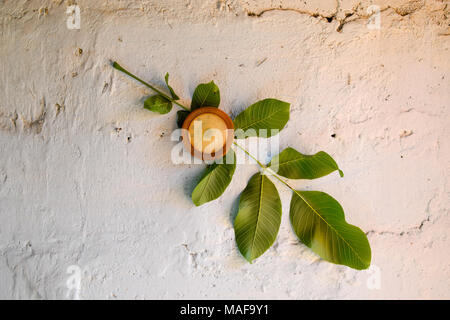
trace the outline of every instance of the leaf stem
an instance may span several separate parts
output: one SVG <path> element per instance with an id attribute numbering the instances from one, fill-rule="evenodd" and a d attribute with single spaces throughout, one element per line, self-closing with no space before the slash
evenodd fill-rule
<path id="1" fill-rule="evenodd" d="M 233 144 L 240 148 L 243 151 L 250 157 L 258 163 L 258 165 L 264 169 L 267 169 L 267 167 L 263 164 L 255 157 L 249 153 L 246 149 L 238 144 L 234 141 L 233 140 Z"/>
<path id="2" fill-rule="evenodd" d="M 190 111 L 190 109 L 181 104 L 169 96 L 153 86 L 134 75 L 125 69 L 116 62 L 114 61 L 112 65 L 113 67 L 114 68 L 126 74 L 145 85 L 165 98 L 173 103 L 186 110 L 186 111 Z"/>
<path id="3" fill-rule="evenodd" d="M 257 162 L 257 163 L 263 170 L 267 170 L 270 171 L 271 175 L 273 176 L 289 188 L 293 191 L 297 191 L 285 181 L 279 177 L 276 173 L 265 165 L 260 162 L 257 158 L 252 155 L 243 147 L 234 141 L 233 144 L 235 145 L 243 151 L 250 157 Z"/>

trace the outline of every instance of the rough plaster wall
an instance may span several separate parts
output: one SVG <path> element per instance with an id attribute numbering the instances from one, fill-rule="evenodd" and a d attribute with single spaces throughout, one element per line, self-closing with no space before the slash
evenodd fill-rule
<path id="1" fill-rule="evenodd" d="M 359 1 L 354 0 L 300 1 L 108 1 L 80 0 L 81 30 L 66 29 L 66 8 L 75 1 L 1 1 L 0 6 L 0 298 L 66 298 L 66 267 L 77 264 L 83 270 L 80 298 L 450 298 L 449 202 L 450 150 L 450 55 L 449 2 L 401 0 Z M 197 83 L 214 79 L 221 89 L 222 109 L 234 115 L 259 98 L 274 97 L 291 102 L 291 119 L 279 138 L 283 147 L 290 146 L 309 154 L 323 149 L 333 156 L 346 174 L 343 180 L 335 174 L 313 181 L 292 181 L 297 188 L 323 190 L 342 203 L 349 221 L 367 231 L 373 254 L 373 264 L 380 269 L 381 289 L 372 291 L 366 284 L 371 274 L 324 262 L 296 240 L 288 221 L 289 190 L 277 183 L 283 203 L 283 222 L 275 245 L 251 266 L 238 254 L 232 227 L 238 196 L 257 167 L 253 165 L 238 166 L 231 186 L 220 199 L 197 209 L 188 197 L 203 167 L 199 165 L 173 165 L 170 160 L 175 113 L 159 116 L 142 109 L 142 101 L 151 91 L 110 67 L 109 59 L 114 59 L 146 79 L 161 86 L 164 73 L 170 71 L 173 85 L 187 103 Z M 367 7 L 373 3 L 381 6 L 381 30 L 367 29 Z"/>

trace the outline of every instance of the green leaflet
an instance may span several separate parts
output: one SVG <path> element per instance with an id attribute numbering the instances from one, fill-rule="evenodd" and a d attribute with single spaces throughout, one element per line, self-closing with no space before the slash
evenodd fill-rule
<path id="1" fill-rule="evenodd" d="M 267 130 L 267 135 L 264 137 L 269 137 L 278 132 L 271 133 L 271 129 L 282 130 L 289 119 L 290 104 L 276 99 L 264 99 L 253 104 L 239 114 L 234 120 L 235 129 L 241 129 L 247 132 L 247 137 L 252 136 L 261 136 L 259 130 L 263 129 Z M 247 131 L 249 129 L 253 129 L 256 131 L 251 130 Z"/>
<path id="2" fill-rule="evenodd" d="M 174 92 L 173 88 L 170 86 L 168 82 L 169 78 L 169 73 L 166 73 L 165 76 L 165 82 L 170 92 L 173 99 L 174 100 L 178 100 L 180 99 L 178 95 Z"/>
<path id="3" fill-rule="evenodd" d="M 155 95 L 146 99 L 144 103 L 144 108 L 154 112 L 156 112 L 161 114 L 165 114 L 171 111 L 172 107 L 172 102 L 168 100 L 164 97 L 160 95 Z"/>
<path id="4" fill-rule="evenodd" d="M 361 229 L 346 222 L 343 210 L 339 203 L 333 198 L 326 193 L 315 191 L 294 191 L 292 197 L 290 207 L 290 218 L 293 229 L 300 241 L 309 247 L 323 259 L 333 263 L 345 265 L 358 270 L 366 269 L 370 266 L 371 258 L 371 249 L 367 238 L 365 234 Z"/>
<path id="5" fill-rule="evenodd" d="M 331 156 L 326 153 L 321 151 L 313 155 L 304 155 L 292 148 L 286 148 L 279 154 L 272 159 L 268 166 L 273 166 L 275 170 L 278 166 L 277 174 L 292 179 L 315 179 L 327 175 L 337 169 L 341 177 L 343 177 L 343 172 L 338 167 L 338 166 Z"/>
<path id="6" fill-rule="evenodd" d="M 196 88 L 193 94 L 191 105 L 191 109 L 192 111 L 198 108 L 203 107 L 218 107 L 220 103 L 220 94 L 219 89 L 215 83 L 213 81 L 203 84 L 199 84 Z"/>
<path id="7" fill-rule="evenodd" d="M 282 210 L 281 209 L 281 201 L 276 188 L 267 176 L 258 173 L 253 175 L 248 184 L 240 196 L 238 213 L 234 222 L 234 226 L 236 241 L 239 249 L 241 253 L 250 263 L 261 255 L 272 245 L 276 238 L 280 226 Z"/>
<path id="8" fill-rule="evenodd" d="M 199 206 L 216 199 L 222 195 L 227 187 L 230 183 L 232 179 L 236 166 L 236 158 L 233 150 L 231 148 L 228 152 L 233 154 L 233 161 L 231 164 L 225 163 L 226 155 L 223 159 L 223 164 L 214 163 L 208 166 L 205 172 L 195 188 L 192 193 L 192 197 L 193 203 L 197 206 Z"/>

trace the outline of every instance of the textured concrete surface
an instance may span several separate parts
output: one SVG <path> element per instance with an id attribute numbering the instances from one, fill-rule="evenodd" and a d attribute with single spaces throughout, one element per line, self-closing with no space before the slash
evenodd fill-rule
<path id="1" fill-rule="evenodd" d="M 249 1 L 176 0 L 172 1 L 50 1 L 1 0 L 0 13 L 0 298 L 73 298 L 66 285 L 68 266 L 75 265 L 81 269 L 81 299 L 150 298 L 331 298 L 450 298 L 450 221 L 449 217 L 450 181 L 450 3 L 446 1 L 383 0 Z M 245 164 L 237 168 L 232 185 L 220 199 L 197 209 L 189 196 L 203 165 L 172 165 L 170 135 L 175 126 L 175 111 L 161 117 L 142 109 L 142 100 L 152 92 L 109 66 L 111 58 L 146 79 L 162 87 L 164 72 L 170 72 L 173 86 L 187 104 L 197 83 L 214 79 L 221 89 L 222 109 L 235 115 L 256 100 L 272 97 L 291 102 L 291 119 L 280 137 L 282 147 L 291 146 L 307 154 L 324 150 L 334 157 L 346 175 L 341 180 L 337 173 L 314 181 L 292 181 L 297 188 L 323 190 L 342 203 L 348 221 L 365 229 L 372 247 L 374 268 L 361 272 L 324 262 L 297 241 L 288 223 L 289 190 L 277 183 L 283 203 L 283 220 L 275 246 L 250 266 L 240 255 L 235 244 L 232 223 L 238 196 L 257 167 Z M 75 3 L 81 8 L 81 29 L 68 30 L 66 7 Z M 381 29 L 369 29 L 367 8 L 374 3 L 380 7 Z"/>

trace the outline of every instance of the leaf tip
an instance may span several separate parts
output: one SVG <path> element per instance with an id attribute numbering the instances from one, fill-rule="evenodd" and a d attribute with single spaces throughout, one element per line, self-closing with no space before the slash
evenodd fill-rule
<path id="1" fill-rule="evenodd" d="M 338 169 L 339 174 L 341 178 L 344 177 L 344 174 L 342 170 Z"/>
<path id="2" fill-rule="evenodd" d="M 254 259 L 253 258 L 251 252 L 247 251 L 247 252 L 242 251 L 238 243 L 238 248 L 240 252 L 245 259 L 245 260 L 251 264 L 252 264 Z"/>

